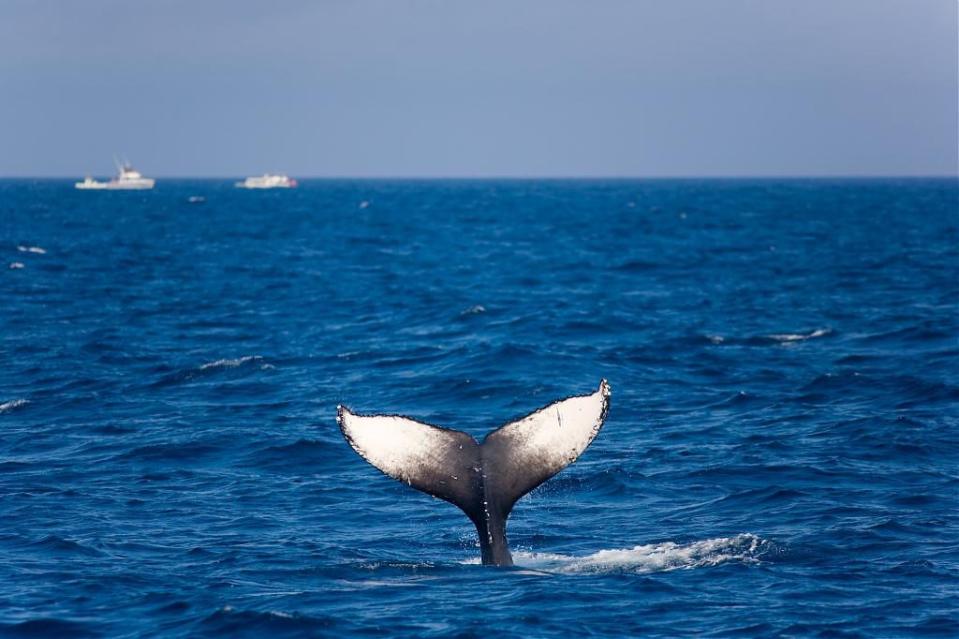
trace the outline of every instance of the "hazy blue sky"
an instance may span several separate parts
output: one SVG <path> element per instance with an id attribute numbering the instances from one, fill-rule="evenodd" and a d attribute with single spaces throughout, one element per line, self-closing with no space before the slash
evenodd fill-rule
<path id="1" fill-rule="evenodd" d="M 565 176 L 957 174 L 957 0 L 723 0 L 372 1 L 0 0 L 0 175 L 101 175 L 111 173 L 113 152 L 125 153 L 148 175 L 241 175 L 273 170 L 304 176 Z"/>

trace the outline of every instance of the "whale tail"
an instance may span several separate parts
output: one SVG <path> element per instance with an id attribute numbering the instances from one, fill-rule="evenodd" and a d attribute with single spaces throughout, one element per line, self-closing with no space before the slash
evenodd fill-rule
<path id="1" fill-rule="evenodd" d="M 595 392 L 558 401 L 489 433 L 481 444 L 464 432 L 430 425 L 397 415 L 358 415 L 338 405 L 337 421 L 344 436 L 353 449 L 369 463 L 387 475 L 410 486 L 456 505 L 471 519 L 478 531 L 484 564 L 513 565 L 505 534 L 507 517 L 519 499 L 573 462 L 588 447 L 603 425 L 609 407 L 610 387 L 604 379 Z"/>

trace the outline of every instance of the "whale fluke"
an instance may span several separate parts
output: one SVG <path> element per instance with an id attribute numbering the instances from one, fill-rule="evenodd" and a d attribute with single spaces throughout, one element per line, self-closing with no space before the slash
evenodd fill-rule
<path id="1" fill-rule="evenodd" d="M 457 505 L 473 522 L 479 533 L 483 564 L 510 566 L 512 561 L 505 534 L 506 521 L 516 501 L 573 462 L 588 447 L 603 425 L 609 407 L 610 387 L 603 379 L 597 391 L 588 395 L 572 397 L 551 404 L 489 433 L 481 444 L 464 432 L 434 426 L 396 415 L 360 415 L 338 405 L 337 421 L 346 440 L 360 456 L 387 475 L 429 494 Z"/>

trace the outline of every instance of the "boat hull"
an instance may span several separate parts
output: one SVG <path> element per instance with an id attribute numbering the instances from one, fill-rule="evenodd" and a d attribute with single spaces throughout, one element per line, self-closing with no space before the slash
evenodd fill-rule
<path id="1" fill-rule="evenodd" d="M 155 180 L 151 179 L 145 179 L 141 180 L 124 182 L 81 182 L 75 183 L 75 188 L 79 190 L 148 190 L 154 188 Z"/>
<path id="2" fill-rule="evenodd" d="M 255 177 L 247 177 L 244 181 L 235 183 L 236 188 L 253 189 L 293 188 L 297 186 L 297 181 L 284 175 L 280 175 L 266 174 L 266 175 Z"/>

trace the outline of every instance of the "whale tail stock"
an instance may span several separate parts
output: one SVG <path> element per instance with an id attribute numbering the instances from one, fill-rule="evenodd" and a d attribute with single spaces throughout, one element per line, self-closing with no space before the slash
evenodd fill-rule
<path id="1" fill-rule="evenodd" d="M 337 421 L 346 440 L 361 457 L 388 476 L 458 506 L 473 522 L 478 531 L 484 564 L 508 566 L 513 564 L 506 538 L 506 522 L 515 503 L 523 496 L 576 460 L 597 435 L 606 417 L 611 393 L 607 380 L 602 380 L 597 391 L 587 395 L 571 397 L 551 404 L 489 433 L 481 444 L 464 432 L 434 426 L 396 415 L 358 415 L 338 405 Z"/>

